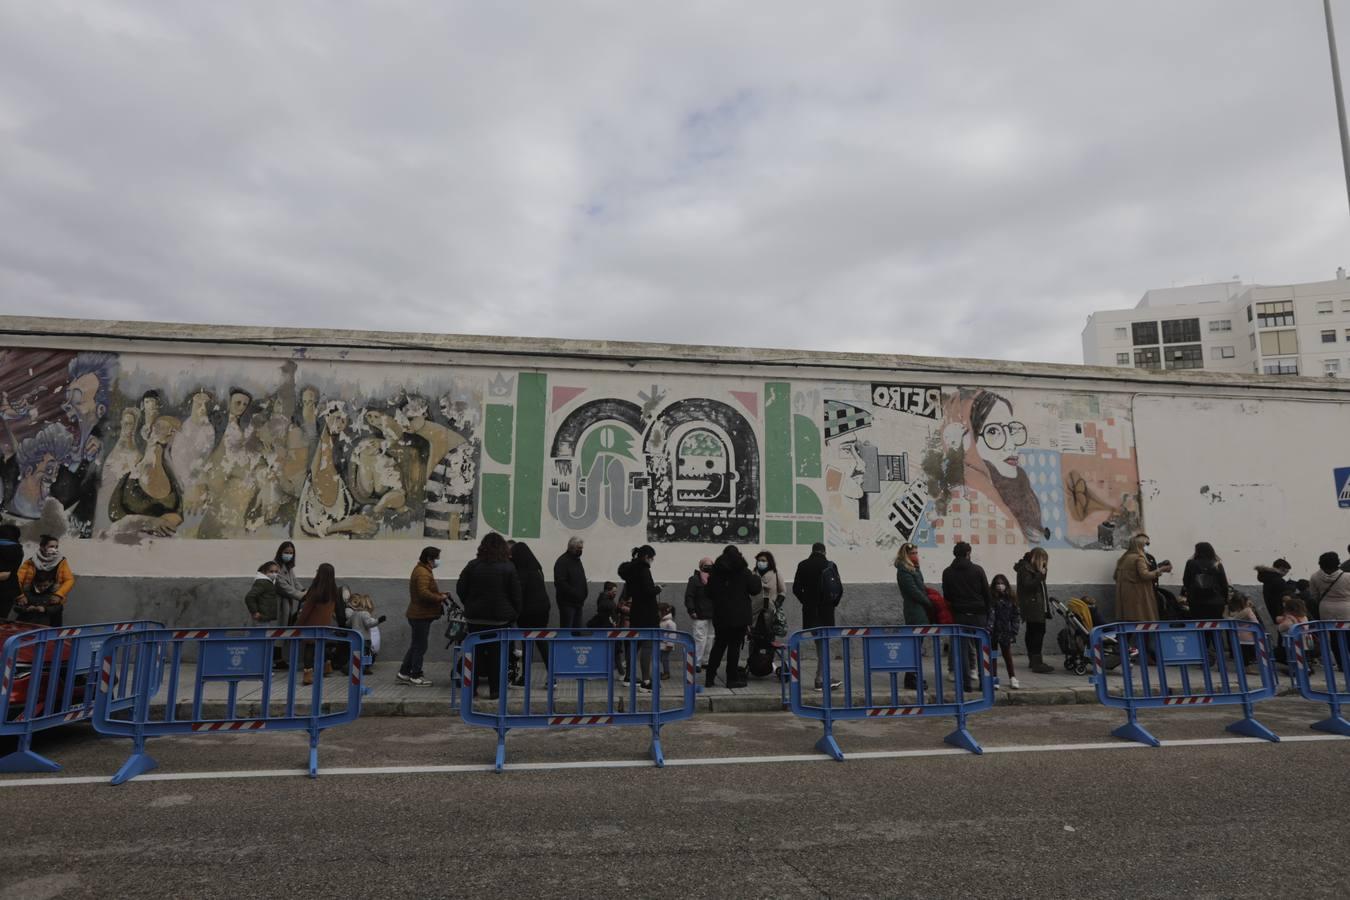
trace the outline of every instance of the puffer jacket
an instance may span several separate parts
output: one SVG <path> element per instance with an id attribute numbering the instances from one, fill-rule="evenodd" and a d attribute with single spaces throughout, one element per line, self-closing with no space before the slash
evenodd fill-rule
<path id="1" fill-rule="evenodd" d="M 897 583 L 903 599 L 903 622 L 908 625 L 925 625 L 934 623 L 934 609 L 927 592 L 921 569 L 917 567 L 909 569 L 902 565 L 897 565 Z"/>
<path id="2" fill-rule="evenodd" d="M 642 559 L 632 559 L 620 565 L 617 571 L 624 584 L 624 592 L 630 601 L 629 626 L 633 628 L 659 628 L 660 618 L 657 603 L 660 589 L 655 585 L 649 564 Z"/>
<path id="3" fill-rule="evenodd" d="M 996 645 L 1003 642 L 1011 642 L 1015 640 L 1019 632 L 1021 618 L 1018 602 L 1005 594 L 996 598 L 990 613 L 988 627 L 991 633 L 991 640 Z"/>
<path id="4" fill-rule="evenodd" d="M 433 620 L 440 617 L 442 610 L 441 594 L 432 569 L 427 563 L 418 562 L 410 575 L 410 602 L 406 612 L 406 617 L 411 620 Z"/>
<path id="5" fill-rule="evenodd" d="M 457 580 L 457 592 L 464 607 L 466 620 L 473 625 L 502 625 L 516 622 L 523 608 L 522 589 L 519 577 L 514 564 L 508 561 L 486 562 L 478 559 L 468 562 Z"/>
<path id="6" fill-rule="evenodd" d="M 691 619 L 702 620 L 712 620 L 714 612 L 714 605 L 701 576 L 701 572 L 695 572 L 688 580 L 685 593 L 685 608 Z"/>
<path id="7" fill-rule="evenodd" d="M 762 592 L 762 583 L 760 577 L 750 569 L 744 557 L 723 555 L 717 559 L 710 574 L 707 590 L 713 601 L 714 607 L 713 620 L 717 630 L 749 627 L 753 620 L 753 598 Z"/>
<path id="8" fill-rule="evenodd" d="M 276 586 L 272 580 L 260 573 L 256 575 L 245 597 L 245 604 L 250 615 L 259 615 L 259 621 L 266 622 L 273 622 L 277 619 L 280 598 Z"/>

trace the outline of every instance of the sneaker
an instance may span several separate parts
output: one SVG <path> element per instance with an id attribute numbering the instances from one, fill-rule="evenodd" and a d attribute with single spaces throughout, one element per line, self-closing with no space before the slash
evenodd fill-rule
<path id="1" fill-rule="evenodd" d="M 431 686 L 432 682 L 424 677 L 420 676 L 415 676 L 407 678 L 407 683 L 414 686 Z"/>
<path id="2" fill-rule="evenodd" d="M 650 693 L 652 689 L 652 685 L 650 681 L 648 681 L 639 683 L 638 687 L 638 691 L 645 693 Z"/>
<path id="3" fill-rule="evenodd" d="M 406 674 L 400 672 L 396 674 L 396 681 L 399 683 L 408 684 L 412 682 L 412 677 Z"/>
<path id="4" fill-rule="evenodd" d="M 1015 677 L 1011 677 L 1009 680 L 1009 685 L 1011 689 L 1020 689 L 1021 686 L 1019 680 Z"/>

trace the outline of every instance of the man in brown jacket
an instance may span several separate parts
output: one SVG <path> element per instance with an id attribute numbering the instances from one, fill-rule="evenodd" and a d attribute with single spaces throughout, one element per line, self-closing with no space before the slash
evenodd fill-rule
<path id="1" fill-rule="evenodd" d="M 439 590 L 433 571 L 439 564 L 440 550 L 434 547 L 425 547 L 421 553 L 419 560 L 410 577 L 410 603 L 406 612 L 411 632 L 411 642 L 395 679 L 401 683 L 419 686 L 430 686 L 432 682 L 423 676 L 423 659 L 427 648 L 430 625 L 442 615 L 445 604 L 449 601 L 449 595 Z"/>

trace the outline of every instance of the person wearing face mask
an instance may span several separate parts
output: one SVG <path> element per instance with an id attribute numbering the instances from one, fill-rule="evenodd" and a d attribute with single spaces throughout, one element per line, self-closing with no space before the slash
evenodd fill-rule
<path id="1" fill-rule="evenodd" d="M 247 624 L 251 626 L 264 626 L 278 622 L 282 600 L 276 584 L 278 573 L 278 564 L 273 560 L 268 560 L 258 567 L 257 573 L 245 597 L 245 603 L 249 618 Z M 287 665 L 284 659 L 281 645 L 275 645 L 273 651 L 273 668 L 279 670 L 287 669 Z"/>
<path id="2" fill-rule="evenodd" d="M 785 596 L 785 583 L 776 568 L 776 563 L 772 554 L 766 550 L 758 553 L 755 557 L 755 572 L 761 578 L 762 590 L 755 603 L 751 622 L 756 621 L 763 615 L 771 621 L 776 603 Z"/>
<path id="3" fill-rule="evenodd" d="M 1003 659 L 1009 678 L 1009 686 L 1013 689 L 1020 689 L 1020 684 L 1016 676 L 1012 654 L 1012 646 L 1017 636 L 1021 622 L 1020 610 L 1008 578 L 1002 574 L 996 574 L 991 582 L 993 604 L 989 614 L 988 627 L 991 633 L 991 641 L 998 650 Z"/>
<path id="4" fill-rule="evenodd" d="M 411 633 L 410 644 L 396 677 L 397 682 L 419 686 L 430 686 L 431 682 L 423 676 L 423 660 L 427 648 L 429 632 L 432 622 L 439 618 L 450 598 L 448 594 L 440 591 L 433 573 L 439 563 L 440 549 L 426 546 L 422 551 L 410 577 L 410 602 L 406 614 Z"/>
<path id="5" fill-rule="evenodd" d="M 282 625 L 292 624 L 305 591 L 300 585 L 295 574 L 296 553 L 294 544 L 288 540 L 280 544 L 274 557 L 278 568 L 276 580 L 276 586 L 279 598 L 278 616 L 277 621 Z"/>
<path id="6" fill-rule="evenodd" d="M 1161 576 L 1172 571 L 1171 563 L 1165 562 L 1156 568 L 1151 568 L 1146 551 L 1150 541 L 1146 534 L 1140 534 L 1132 538 L 1125 553 L 1118 560 L 1115 572 L 1116 598 L 1116 620 L 1123 622 L 1150 622 L 1159 620 L 1158 602 L 1155 593 L 1155 586 Z"/>
<path id="7" fill-rule="evenodd" d="M 713 560 L 706 557 L 700 560 L 698 567 L 688 580 L 685 593 L 685 607 L 692 623 L 692 631 L 695 643 L 696 671 L 702 672 L 706 665 L 712 641 L 712 620 L 714 612 L 713 602 L 707 591 L 708 578 L 713 566 Z"/>

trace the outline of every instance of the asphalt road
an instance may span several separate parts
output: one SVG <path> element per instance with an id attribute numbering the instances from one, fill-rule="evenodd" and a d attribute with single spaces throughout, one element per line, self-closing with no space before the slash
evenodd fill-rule
<path id="1" fill-rule="evenodd" d="M 65 763 L 66 771 L 34 785 L 15 785 L 28 776 L 0 776 L 0 805 L 10 822 L 0 863 L 0 898 L 141 896 L 212 897 L 419 896 L 771 897 L 858 896 L 1222 897 L 1350 895 L 1344 840 L 1350 827 L 1347 741 L 1174 743 L 1222 739 L 1231 710 L 1166 710 L 1143 719 L 1165 743 L 1158 749 L 1119 744 L 1108 733 L 1121 717 L 1098 707 L 999 708 L 972 718 L 972 729 L 988 750 L 984 756 L 941 752 L 950 720 L 862 722 L 839 728 L 840 744 L 854 757 L 842 764 L 818 758 L 811 749 L 820 728 L 786 715 L 709 715 L 667 728 L 665 770 L 640 765 L 647 739 L 639 729 L 511 733 L 509 761 L 540 767 L 495 775 L 475 768 L 491 762 L 493 735 L 442 719 L 369 719 L 328 732 L 320 748 L 324 774 L 315 781 L 292 773 L 305 757 L 305 739 L 295 734 L 189 736 L 151 741 L 160 773 L 184 780 L 140 780 L 121 786 L 63 782 L 60 777 L 107 776 L 124 760 L 129 744 L 78 727 L 50 733 L 36 748 Z M 1259 706 L 1261 720 L 1289 738 L 1312 736 L 1306 726 L 1321 710 L 1305 702 L 1279 699 Z M 451 772 L 351 774 L 343 767 L 464 766 Z M 246 773 L 276 769 L 275 776 L 197 777 L 193 773 Z M 939 753 L 865 758 L 865 753 Z M 593 761 L 614 761 L 610 767 L 576 768 Z"/>

